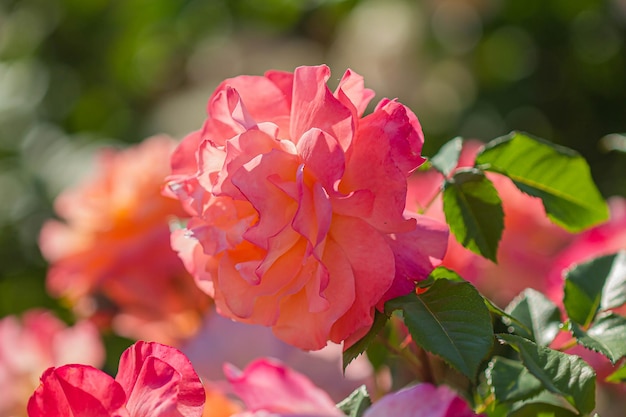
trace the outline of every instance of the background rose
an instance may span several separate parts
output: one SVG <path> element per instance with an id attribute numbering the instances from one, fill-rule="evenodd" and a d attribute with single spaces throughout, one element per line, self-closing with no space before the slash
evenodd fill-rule
<path id="1" fill-rule="evenodd" d="M 342 416 L 346 415 L 337 408 L 326 392 L 317 387 L 305 376 L 274 360 L 261 359 L 251 363 L 242 371 L 230 365 L 223 367 L 234 393 L 244 402 L 245 411 L 233 417 L 260 417 L 265 416 L 288 417 L 321 417 Z M 366 417 L 471 417 L 476 415 L 464 399 L 447 386 L 435 386 L 426 382 L 384 395 L 362 414 Z"/>
<path id="2" fill-rule="evenodd" d="M 561 252 L 554 261 L 549 274 L 550 280 L 548 294 L 553 301 L 562 304 L 564 272 L 575 264 L 587 262 L 594 258 L 614 253 L 626 249 L 626 199 L 616 196 L 608 199 L 610 218 L 607 222 L 579 234 L 567 248 Z"/>
<path id="3" fill-rule="evenodd" d="M 608 200 L 610 212 L 610 219 L 606 222 L 579 234 L 569 246 L 561 252 L 554 262 L 549 275 L 549 285 L 547 295 L 562 308 L 563 300 L 564 275 L 567 270 L 575 265 L 589 261 L 595 258 L 611 254 L 626 249 L 626 199 L 619 197 L 613 197 Z M 598 381 L 603 382 L 606 377 L 616 369 L 605 356 L 579 346 L 567 351 L 582 357 L 594 367 L 598 373 Z M 561 334 L 553 344 L 558 347 L 571 338 L 571 334 Z M 613 309 L 616 314 L 626 315 L 626 310 L 624 306 Z"/>
<path id="4" fill-rule="evenodd" d="M 48 311 L 40 310 L 29 310 L 20 318 L 13 316 L 6 316 L 0 320 L 0 416 L 8 416 L 21 417 L 26 415 L 26 406 L 28 399 L 39 383 L 39 378 L 43 371 L 52 366 L 59 366 L 69 363 L 83 363 L 100 367 L 104 362 L 104 349 L 97 330 L 93 324 L 83 321 L 69 327 Z"/>
<path id="5" fill-rule="evenodd" d="M 278 337 L 303 349 L 320 349 L 329 341 L 350 343 L 364 334 L 372 323 L 374 306 L 385 299 L 412 291 L 414 281 L 424 278 L 445 252 L 446 226 L 429 219 L 404 215 L 407 176 L 423 162 L 420 152 L 423 141 L 420 124 L 412 112 L 396 101 L 382 100 L 371 115 L 361 118 L 374 92 L 364 88 L 362 77 L 348 70 L 333 94 L 325 84 L 331 74 L 326 66 L 297 68 L 294 73 L 271 71 L 262 76 L 242 76 L 224 81 L 209 99 L 207 119 L 202 129 L 186 137 L 173 156 L 170 188 L 192 216 L 186 230 L 174 236 L 174 244 L 201 287 L 214 298 L 220 313 L 241 321 L 271 326 Z"/>
<path id="6" fill-rule="evenodd" d="M 165 137 L 153 137 L 134 147 L 119 151 L 109 150 L 101 152 L 98 166 L 94 176 L 60 195 L 55 202 L 55 208 L 62 221 L 51 220 L 44 224 L 40 237 L 41 252 L 51 264 L 47 276 L 47 287 L 52 294 L 67 299 L 81 315 L 95 316 L 107 320 L 113 318 L 113 325 L 116 331 L 128 337 L 165 341 L 173 343 L 192 334 L 198 327 L 201 315 L 208 303 L 197 288 L 169 244 L 169 220 L 184 213 L 176 203 L 161 195 L 160 190 L 168 169 L 168 160 L 177 142 Z"/>

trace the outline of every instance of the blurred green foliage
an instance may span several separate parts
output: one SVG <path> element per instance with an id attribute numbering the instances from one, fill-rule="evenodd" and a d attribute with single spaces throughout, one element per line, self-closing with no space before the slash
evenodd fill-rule
<path id="1" fill-rule="evenodd" d="M 623 2 L 604 0 L 482 0 L 429 1 L 341 0 L 0 0 L 0 223 L 0 317 L 37 306 L 53 308 L 68 320 L 71 316 L 65 308 L 47 296 L 44 285 L 46 265 L 37 248 L 38 230 L 45 219 L 53 216 L 52 201 L 63 186 L 78 181 L 77 172 L 64 166 L 81 165 L 96 145 L 113 142 L 134 143 L 156 132 L 150 121 L 156 109 L 181 91 L 194 90 L 198 81 L 191 68 L 205 47 L 220 38 L 227 46 L 201 67 L 230 72 L 233 68 L 261 73 L 274 63 L 276 43 L 296 41 L 314 48 L 301 53 L 330 61 L 339 38 L 354 28 L 356 19 L 366 19 L 365 7 L 400 5 L 422 19 L 409 22 L 411 27 L 421 24 L 422 30 L 398 63 L 377 62 L 384 67 L 404 67 L 453 62 L 453 78 L 435 78 L 436 91 L 451 91 L 452 95 L 434 95 L 441 107 L 439 116 L 431 111 L 431 102 L 424 100 L 420 88 L 431 88 L 418 72 L 408 85 L 399 85 L 400 100 L 412 106 L 421 119 L 426 137 L 425 154 L 432 155 L 447 139 L 459 135 L 488 140 L 517 128 L 576 149 L 587 158 L 604 197 L 626 194 L 626 153 L 601 149 L 602 138 L 609 134 L 626 132 L 626 7 Z M 227 54 L 237 42 L 253 44 L 234 58 Z M 371 26 L 372 37 L 387 37 L 395 22 L 386 28 Z M 468 92 L 462 100 L 453 100 L 457 84 L 466 86 Z M 367 46 L 353 53 L 370 57 Z M 391 85 L 404 79 L 392 76 L 387 81 Z M 334 68 L 333 77 L 339 77 L 344 68 Z M 250 51 L 258 52 L 253 66 Z M 379 97 L 390 93 L 378 90 Z"/>

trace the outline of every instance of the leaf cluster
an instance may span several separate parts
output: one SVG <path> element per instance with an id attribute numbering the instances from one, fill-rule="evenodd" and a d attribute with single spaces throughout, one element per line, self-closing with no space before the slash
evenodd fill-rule
<path id="1" fill-rule="evenodd" d="M 435 358 L 465 379 L 463 394 L 476 410 L 490 416 L 547 416 L 562 417 L 591 415 L 595 407 L 596 373 L 581 357 L 564 352 L 577 345 L 602 353 L 614 364 L 626 355 L 626 319 L 613 311 L 626 303 L 626 252 L 620 252 L 579 265 L 566 272 L 563 304 L 564 312 L 543 294 L 531 289 L 525 290 L 504 309 L 500 309 L 455 272 L 443 267 L 436 268 L 426 281 L 418 282 L 416 292 L 387 301 L 384 312 L 377 312 L 373 326 L 365 337 L 344 352 L 344 367 L 361 353 L 373 349 L 392 315 L 399 315 L 413 343 L 416 362 Z M 480 149 L 472 167 L 457 168 L 463 141 L 457 137 L 445 145 L 429 162 L 443 175 L 442 200 L 447 223 L 456 239 L 470 250 L 496 263 L 499 242 L 504 228 L 504 214 L 500 197 L 489 175 L 505 175 L 523 192 L 540 199 L 548 217 L 555 223 L 575 233 L 607 220 L 608 210 L 605 202 L 594 184 L 585 160 L 575 152 L 519 132 L 489 142 Z M 626 381 L 626 366 L 609 377 L 610 382 Z M 433 374 L 418 373 L 415 377 L 418 381 L 438 383 Z M 554 346 L 558 333 L 570 338 L 563 346 Z"/>

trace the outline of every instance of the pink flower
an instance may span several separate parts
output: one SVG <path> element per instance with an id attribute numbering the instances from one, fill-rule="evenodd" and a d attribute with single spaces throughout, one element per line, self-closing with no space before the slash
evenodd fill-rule
<path id="1" fill-rule="evenodd" d="M 343 373 L 342 366 L 342 346 L 335 344 L 329 344 L 319 351 L 303 351 L 276 338 L 269 327 L 252 325 L 234 321 L 216 314 L 211 314 L 205 320 L 199 333 L 179 348 L 192 362 L 196 371 L 204 381 L 211 381 L 211 385 L 223 386 L 223 364 L 227 362 L 241 369 L 259 357 L 271 357 L 280 360 L 292 369 L 305 374 L 318 386 L 330 394 L 333 400 L 338 401 L 344 398 L 361 385 L 373 386 L 373 368 L 365 355 L 359 355 Z"/>
<path id="2" fill-rule="evenodd" d="M 234 393 L 241 398 L 248 412 L 236 415 L 240 417 L 252 415 L 257 412 L 262 413 L 276 413 L 282 416 L 296 416 L 300 415 L 315 416 L 340 416 L 344 415 L 335 405 L 327 393 L 317 387 L 305 376 L 289 368 L 276 360 L 262 359 L 250 363 L 243 372 L 231 365 L 224 365 L 224 371 L 232 387 Z"/>
<path id="3" fill-rule="evenodd" d="M 224 370 L 235 394 L 239 396 L 244 403 L 246 411 L 232 417 L 321 417 L 344 416 L 326 393 L 311 383 L 307 377 L 287 367 L 278 361 L 263 359 L 252 363 L 242 371 L 227 365 Z M 476 416 L 465 400 L 445 385 L 438 387 L 424 383 L 384 396 L 365 411 L 364 417 L 472 417 Z"/>
<path id="4" fill-rule="evenodd" d="M 52 366 L 59 366 L 73 362 L 81 362 L 96 366 L 102 365 L 104 361 L 104 350 L 97 329 L 90 322 L 82 321 L 71 327 L 67 326 L 49 312 L 41 310 L 32 310 L 25 313 L 20 321 L 16 316 L 8 316 L 0 320 L 0 416 L 12 415 L 16 417 L 24 416 L 28 399 L 38 384 L 39 377 L 43 371 Z"/>
<path id="5" fill-rule="evenodd" d="M 348 69 L 334 93 L 325 85 L 331 73 L 326 66 L 296 68 L 294 74 L 269 70 L 264 76 L 241 76 L 224 81 L 211 96 L 208 106 L 208 117 L 202 129 L 185 137 L 172 159 L 173 174 L 169 178 L 169 192 L 175 194 L 191 216 L 186 230 L 173 234 L 173 244 L 202 289 L 214 298 L 220 313 L 239 321 L 270 326 L 279 338 L 304 350 L 321 349 L 329 340 L 349 346 L 371 327 L 375 306 L 392 297 L 413 291 L 415 281 L 425 278 L 445 252 L 447 230 L 444 224 L 404 212 L 407 176 L 424 161 L 420 154 L 423 138 L 417 118 L 406 106 L 384 98 L 370 115 L 361 117 L 374 92 L 363 87 L 363 78 Z"/>
<path id="6" fill-rule="evenodd" d="M 488 173 L 487 177 L 493 182 L 501 198 L 504 212 L 504 230 L 498 247 L 497 264 L 466 249 L 450 234 L 447 252 L 442 264 L 458 273 L 464 278 L 471 282 L 485 295 L 501 306 L 505 306 L 524 289 L 529 287 L 544 292 L 548 289 L 548 274 L 554 260 L 563 248 L 572 241 L 573 235 L 551 223 L 547 216 L 540 200 L 523 193 L 507 178 L 501 175 Z M 419 172 L 409 179 L 407 209 L 418 211 L 434 198 L 433 202 L 423 214 L 439 220 L 444 220 L 442 199 L 440 195 L 435 198 L 444 179 L 442 175 L 432 169 L 425 172 Z M 473 166 L 475 157 L 481 145 L 479 141 L 468 141 L 464 145 L 458 168 Z"/>
<path id="7" fill-rule="evenodd" d="M 41 230 L 40 245 L 43 254 L 51 264 L 47 278 L 48 289 L 54 295 L 67 299 L 81 315 L 92 316 L 96 320 L 112 320 L 115 331 L 128 337 L 153 339 L 175 343 L 195 332 L 207 303 L 203 294 L 198 290 L 170 245 L 169 220 L 184 213 L 176 202 L 161 195 L 161 187 L 169 169 L 169 158 L 176 145 L 175 141 L 165 137 L 153 137 L 136 146 L 121 151 L 107 150 L 100 155 L 99 165 L 94 177 L 61 194 L 55 202 L 56 212 L 64 221 L 48 221 Z"/>
<path id="8" fill-rule="evenodd" d="M 171 347 L 155 343 L 137 342 L 125 351 L 121 357 L 117 377 L 114 379 L 102 371 L 87 365 L 67 365 L 57 368 L 48 368 L 41 377 L 41 383 L 29 401 L 28 406 L 28 416 L 33 417 L 64 417 L 68 416 L 81 417 L 202 417 L 205 395 L 202 384 L 186 357 L 179 351 Z"/>
<path id="9" fill-rule="evenodd" d="M 382 398 L 365 411 L 363 417 L 473 417 L 477 416 L 469 406 L 465 400 L 445 385 L 437 386 L 426 383 L 422 383 L 387 395 Z"/>

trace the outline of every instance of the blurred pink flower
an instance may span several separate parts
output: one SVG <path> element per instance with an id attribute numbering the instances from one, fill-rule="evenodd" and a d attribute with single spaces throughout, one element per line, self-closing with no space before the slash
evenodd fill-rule
<path id="1" fill-rule="evenodd" d="M 444 254 L 447 236 L 445 225 L 427 218 L 404 214 L 407 176 L 424 161 L 420 154 L 424 138 L 416 116 L 399 102 L 383 99 L 369 116 L 361 117 L 374 92 L 363 87 L 363 78 L 348 69 L 334 93 L 325 85 L 331 74 L 327 66 L 297 68 L 294 73 L 270 71 L 263 76 L 241 76 L 223 81 L 208 101 L 208 117 L 202 129 L 186 137 L 173 156 L 169 188 L 192 216 L 185 231 L 174 232 L 173 244 L 202 289 L 214 298 L 219 312 L 235 320 L 270 326 L 279 338 L 304 350 L 320 349 L 330 340 L 348 346 L 362 336 L 372 324 L 375 306 L 392 297 L 412 291 L 415 281 L 425 278 Z"/>
<path id="2" fill-rule="evenodd" d="M 426 383 L 422 383 L 387 395 L 382 398 L 365 411 L 363 417 L 473 417 L 477 416 L 463 398 L 445 385 L 437 386 Z"/>
<path id="3" fill-rule="evenodd" d="M 372 388 L 374 384 L 373 369 L 366 356 L 361 355 L 351 362 L 344 373 L 342 367 L 342 349 L 340 345 L 330 344 L 318 351 L 303 351 L 276 338 L 268 327 L 237 322 L 216 314 L 211 314 L 205 320 L 198 334 L 181 346 L 180 350 L 192 361 L 194 368 L 208 386 L 224 387 L 223 364 L 227 362 L 241 369 L 259 357 L 271 357 L 280 360 L 287 366 L 306 375 L 316 385 L 327 392 L 336 401 L 343 399 L 358 387 L 364 384 Z"/>
<path id="4" fill-rule="evenodd" d="M 176 145 L 174 140 L 164 137 L 153 137 L 136 146 L 120 151 L 108 150 L 101 153 L 95 176 L 62 193 L 55 202 L 56 212 L 64 221 L 51 220 L 44 224 L 40 238 L 40 245 L 43 255 L 51 263 L 47 278 L 47 287 L 52 294 L 67 299 L 81 315 L 92 316 L 94 320 L 107 322 L 111 319 L 115 331 L 128 337 L 158 340 L 174 344 L 194 333 L 200 323 L 201 315 L 208 303 L 205 296 L 198 290 L 170 245 L 170 232 L 168 223 L 171 219 L 185 214 L 176 202 L 161 195 L 161 188 L 169 169 L 169 158 Z"/>
<path id="5" fill-rule="evenodd" d="M 549 287 L 548 276 L 552 264 L 559 253 L 573 239 L 573 235 L 550 222 L 546 215 L 540 199 L 529 196 L 521 191 L 507 178 L 502 175 L 487 173 L 487 177 L 493 182 L 502 200 L 504 215 L 504 230 L 498 249 L 496 264 L 466 249 L 450 234 L 447 252 L 443 260 L 442 265 L 454 270 L 477 287 L 485 295 L 501 306 L 505 306 L 525 288 L 532 288 L 545 293 Z M 417 211 L 430 204 L 423 213 L 441 221 L 445 220 L 441 195 L 437 196 L 443 181 L 443 175 L 431 169 L 425 172 L 417 172 L 409 180 L 409 188 L 407 196 L 407 209 Z M 464 145 L 458 168 L 473 166 L 475 157 L 481 145 L 479 141 L 467 141 Z"/>
<path id="6" fill-rule="evenodd" d="M 85 365 L 67 365 L 46 370 L 41 378 L 41 382 L 28 403 L 28 416 L 33 417 L 127 417 L 201 417 L 203 413 L 205 394 L 202 384 L 187 358 L 179 351 L 174 348 L 156 343 L 137 342 L 126 350 L 121 356 L 118 373 L 115 379 L 95 368 Z"/>
<path id="7" fill-rule="evenodd" d="M 224 366 L 224 371 L 232 387 L 233 391 L 243 402 L 247 411 L 235 416 L 240 417 L 254 415 L 258 412 L 267 413 L 276 413 L 282 416 L 297 416 L 301 415 L 314 416 L 344 416 L 326 392 L 317 387 L 305 376 L 289 368 L 278 361 L 267 359 L 261 359 L 251 363 L 242 371 L 229 364 Z"/>
<path id="8" fill-rule="evenodd" d="M 16 316 L 7 316 L 0 320 L 0 416 L 11 416 L 18 417 L 25 416 L 27 400 L 38 385 L 39 378 L 43 371 L 52 366 L 60 366 L 68 363 L 79 362 L 100 367 L 104 361 L 104 349 L 97 330 L 93 324 L 83 321 L 71 327 L 67 326 L 51 313 L 43 310 L 32 310 L 23 314 L 21 321 Z"/>
<path id="9" fill-rule="evenodd" d="M 243 401 L 245 410 L 233 417 L 328 417 L 345 415 L 324 391 L 312 384 L 308 378 L 277 361 L 263 359 L 252 362 L 242 371 L 226 364 L 224 371 L 231 384 L 234 393 Z M 430 384 L 420 384 L 384 396 L 365 411 L 364 417 L 472 417 L 476 415 L 465 401 L 447 386 L 436 387 Z"/>

